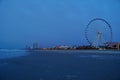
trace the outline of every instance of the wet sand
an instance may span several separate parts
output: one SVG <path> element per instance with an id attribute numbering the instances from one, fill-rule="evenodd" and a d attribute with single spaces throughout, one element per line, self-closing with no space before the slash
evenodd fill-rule
<path id="1" fill-rule="evenodd" d="M 113 52 L 109 51 L 105 52 L 95 51 L 97 52 L 89 51 L 27 51 L 25 52 L 29 55 L 25 56 L 18 57 L 6 59 L 0 59 L 0 80 L 120 80 L 120 53 L 119 51 Z"/>

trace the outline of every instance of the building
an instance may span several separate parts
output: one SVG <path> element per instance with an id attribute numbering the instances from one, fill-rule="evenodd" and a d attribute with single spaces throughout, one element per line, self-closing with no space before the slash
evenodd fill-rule
<path id="1" fill-rule="evenodd" d="M 59 46 L 55 46 L 54 49 L 59 50 L 65 50 L 72 49 L 72 47 L 70 46 L 63 45 Z"/>
<path id="2" fill-rule="evenodd" d="M 115 49 L 120 49 L 120 42 L 113 42 L 109 44 L 109 47 Z"/>
<path id="3" fill-rule="evenodd" d="M 33 49 L 38 49 L 39 48 L 38 43 L 34 43 L 33 45 Z"/>

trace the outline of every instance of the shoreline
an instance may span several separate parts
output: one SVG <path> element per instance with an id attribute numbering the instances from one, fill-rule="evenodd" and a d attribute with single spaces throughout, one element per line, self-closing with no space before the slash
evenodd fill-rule
<path id="1" fill-rule="evenodd" d="M 1 74 L 0 79 L 3 80 L 35 80 L 33 79 L 39 80 L 40 78 L 43 80 L 57 80 L 59 77 L 59 80 L 69 80 L 65 78 L 67 77 L 65 76 L 70 75 L 77 75 L 78 77 L 77 76 L 78 80 L 82 78 L 78 76 L 83 75 L 85 78 L 84 73 L 88 74 L 88 71 L 92 71 L 89 74 L 92 72 L 94 72 L 95 75 L 100 75 L 104 74 L 103 76 L 108 74 L 105 74 L 105 70 L 111 71 L 108 73 L 111 74 L 113 77 L 113 73 L 115 74 L 114 77 L 116 77 L 118 70 L 120 66 L 120 53 L 116 53 L 114 54 L 113 52 L 108 54 L 109 51 L 106 52 L 108 53 L 103 53 L 100 51 L 90 51 L 92 52 L 88 51 L 80 51 L 60 50 L 62 51 L 55 50 L 57 51 L 53 50 L 53 51 L 42 50 L 40 51 L 26 51 L 27 55 L 23 56 L 16 57 L 3 59 L 0 59 L 0 72 L 1 70 L 0 76 Z M 81 74 L 77 74 L 80 72 L 81 72 Z M 58 76 L 56 79 L 55 76 Z M 92 77 L 94 78 L 94 74 Z M 98 73 L 101 72 L 102 70 L 102 73 Z M 102 80 L 104 80 L 103 78 Z M 101 53 L 98 53 L 99 52 Z M 88 67 L 89 66 L 91 67 Z M 47 78 L 49 79 L 46 79 Z"/>
<path id="2" fill-rule="evenodd" d="M 18 56 L 8 57 L 0 58 L 0 60 L 9 59 L 26 58 L 24 59 L 26 59 L 30 57 L 33 58 L 31 57 L 45 56 L 57 56 L 68 55 L 72 55 L 70 56 L 75 55 L 82 56 L 80 55 L 86 56 L 90 56 L 94 55 L 99 56 L 109 56 L 107 57 L 112 56 L 120 57 L 120 51 L 115 51 L 111 50 L 113 51 L 109 50 L 102 51 L 100 50 L 24 50 L 24 56 L 23 54 Z M 19 51 L 18 52 L 19 54 Z M 17 52 L 16 53 L 17 55 Z M 9 54 L 10 56 L 10 53 Z"/>

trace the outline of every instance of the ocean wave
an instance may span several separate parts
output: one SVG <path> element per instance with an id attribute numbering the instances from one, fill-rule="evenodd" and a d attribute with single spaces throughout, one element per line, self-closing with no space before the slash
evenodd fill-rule
<path id="1" fill-rule="evenodd" d="M 0 51 L 8 52 L 15 51 L 24 51 L 26 50 L 16 49 L 0 49 Z"/>
<path id="2" fill-rule="evenodd" d="M 19 50 L 15 49 L 13 50 L 5 49 L 1 49 L 0 52 L 0 59 L 11 58 L 15 57 L 24 56 L 28 54 L 29 53 L 27 53 L 23 50 Z"/>
<path id="3" fill-rule="evenodd" d="M 78 57 L 85 58 L 89 58 L 102 59 L 120 59 L 120 57 L 119 56 L 115 56 L 103 55 L 81 55 Z"/>

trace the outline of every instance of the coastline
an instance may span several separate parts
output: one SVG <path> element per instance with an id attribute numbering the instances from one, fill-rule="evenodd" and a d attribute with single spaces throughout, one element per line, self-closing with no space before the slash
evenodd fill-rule
<path id="1" fill-rule="evenodd" d="M 13 57 L 0 58 L 1 59 L 6 59 L 19 58 L 23 57 L 26 58 L 30 56 L 30 57 L 34 56 L 32 57 L 37 57 L 34 55 L 40 55 L 38 56 L 43 55 L 47 55 L 45 56 L 49 55 L 53 56 L 51 55 L 55 56 L 53 55 L 59 55 L 57 56 L 62 55 L 96 55 L 105 56 L 103 55 L 110 56 L 115 56 L 120 57 L 120 51 L 118 50 L 19 50 L 16 52 L 15 50 L 16 53 L 13 52 L 15 51 L 11 52 L 15 54 L 8 53 L 10 54 L 8 55 L 13 55 Z M 19 53 L 23 52 L 22 53 L 22 54 Z M 12 51 L 11 49 L 10 51 Z"/>
<path id="2" fill-rule="evenodd" d="M 75 50 L 69 51 L 71 50 L 49 50 L 51 51 L 45 50 L 41 50 L 37 51 L 24 51 L 28 54 L 26 55 L 12 58 L 0 59 L 0 80 L 59 80 L 69 80 L 66 78 L 71 78 L 73 80 L 82 80 L 81 75 L 85 78 L 87 76 L 92 80 L 97 80 L 94 75 L 98 75 L 97 76 L 101 75 L 102 80 L 104 80 L 104 76 L 111 75 L 112 73 L 113 80 L 116 80 L 116 77 L 118 70 L 115 69 L 118 69 L 120 67 L 119 62 L 120 64 L 120 52 L 114 54 L 113 52 L 108 54 L 109 50 L 104 53 L 100 51 L 99 51 Z M 89 76 L 89 75 L 83 75 L 86 74 L 91 73 L 92 71 L 93 75 Z M 107 80 L 112 79 L 108 77 L 107 77 Z M 109 73 L 105 73 L 106 69 Z M 101 73 L 99 73 L 99 68 L 100 70 Z M 89 79 L 84 79 L 84 80 L 88 80 Z M 99 52 L 101 53 L 98 53 Z M 89 71 L 91 72 L 88 72 Z"/>

